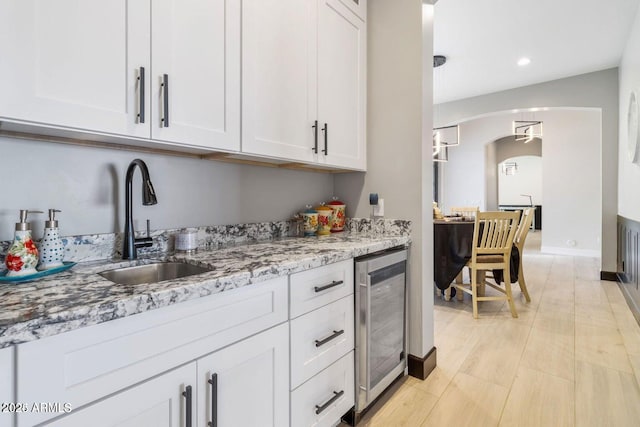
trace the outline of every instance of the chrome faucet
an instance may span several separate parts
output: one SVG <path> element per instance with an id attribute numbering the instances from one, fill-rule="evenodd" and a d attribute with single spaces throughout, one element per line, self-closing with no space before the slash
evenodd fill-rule
<path id="1" fill-rule="evenodd" d="M 142 175 L 142 201 L 145 206 L 157 204 L 157 198 L 152 184 L 150 180 L 148 169 L 143 160 L 135 159 L 130 164 L 127 170 L 125 184 L 126 188 L 125 211 L 125 226 L 122 258 L 131 260 L 137 258 L 137 248 L 142 247 L 152 247 L 153 241 L 150 235 L 150 223 L 147 219 L 147 236 L 142 238 L 135 238 L 135 233 L 133 225 L 132 204 L 132 184 L 133 176 L 136 166 L 140 168 Z"/>

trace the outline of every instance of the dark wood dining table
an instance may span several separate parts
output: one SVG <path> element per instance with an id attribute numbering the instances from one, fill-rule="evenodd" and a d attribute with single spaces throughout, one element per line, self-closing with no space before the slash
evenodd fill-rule
<path id="1" fill-rule="evenodd" d="M 457 219 L 451 220 L 434 220 L 434 280 L 435 284 L 439 289 L 444 290 L 448 288 L 452 282 L 461 271 L 471 257 L 472 253 L 472 245 L 474 225 L 474 220 L 461 220 Z"/>

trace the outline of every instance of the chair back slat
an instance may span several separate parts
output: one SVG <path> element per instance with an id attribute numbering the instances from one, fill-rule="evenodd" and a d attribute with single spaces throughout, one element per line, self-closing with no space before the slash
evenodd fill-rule
<path id="1" fill-rule="evenodd" d="M 473 247 L 472 255 L 473 261 L 478 254 L 485 254 L 506 255 L 510 253 L 511 249 L 517 229 L 520 212 L 479 212 L 476 217 L 474 231 L 474 242 L 477 242 Z"/>
<path id="2" fill-rule="evenodd" d="M 452 207 L 450 210 L 450 215 L 455 216 L 457 215 L 467 217 L 474 217 L 474 219 L 476 215 L 479 211 L 479 207 L 477 206 L 455 206 L 457 207 Z"/>
<path id="3" fill-rule="evenodd" d="M 524 209 L 514 238 L 514 243 L 518 248 L 521 255 L 523 249 L 525 240 L 527 236 L 532 223 L 535 212 L 535 208 L 528 208 Z"/>

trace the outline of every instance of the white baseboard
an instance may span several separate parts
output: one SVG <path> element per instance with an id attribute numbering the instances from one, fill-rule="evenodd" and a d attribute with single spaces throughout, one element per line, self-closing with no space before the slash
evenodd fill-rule
<path id="1" fill-rule="evenodd" d="M 541 246 L 541 253 L 555 254 L 560 255 L 579 256 L 584 257 L 601 258 L 601 251 L 597 250 L 579 249 L 561 247 Z"/>

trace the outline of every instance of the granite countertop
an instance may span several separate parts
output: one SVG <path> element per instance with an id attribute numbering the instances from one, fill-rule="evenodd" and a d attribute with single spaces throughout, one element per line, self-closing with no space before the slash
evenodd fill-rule
<path id="1" fill-rule="evenodd" d="M 235 245 L 186 256 L 171 255 L 134 261 L 108 261 L 79 263 L 71 270 L 24 284 L 0 284 L 0 348 L 31 341 L 69 331 L 85 326 L 93 325 L 189 300 L 222 292 L 374 252 L 396 246 L 407 244 L 410 240 L 409 236 L 387 235 L 373 237 L 364 233 L 342 233 L 338 235 L 304 238 L 288 238 L 242 245 Z M 134 285 L 121 285 L 112 283 L 96 273 L 104 270 L 153 262 L 159 260 L 179 260 L 207 267 L 213 270 L 199 275 L 157 283 Z"/>

